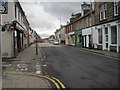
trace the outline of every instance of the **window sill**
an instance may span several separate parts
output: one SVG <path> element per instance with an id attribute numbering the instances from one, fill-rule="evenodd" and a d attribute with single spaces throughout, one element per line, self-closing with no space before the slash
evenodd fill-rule
<path id="1" fill-rule="evenodd" d="M 106 18 L 104 19 L 100 19 L 100 21 L 104 21 L 108 19 Z"/>
<path id="2" fill-rule="evenodd" d="M 118 15 L 119 14 L 114 14 L 114 17 L 117 17 Z"/>
<path id="3" fill-rule="evenodd" d="M 110 46 L 117 46 L 117 44 L 110 44 Z"/>
<path id="4" fill-rule="evenodd" d="M 97 45 L 104 45 L 102 44 L 98 43 L 100 44 Z"/>

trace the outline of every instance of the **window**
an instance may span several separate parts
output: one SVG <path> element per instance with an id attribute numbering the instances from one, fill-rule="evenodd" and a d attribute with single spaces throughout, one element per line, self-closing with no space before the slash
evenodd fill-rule
<path id="1" fill-rule="evenodd" d="M 21 23 L 23 23 L 23 17 L 21 13 Z"/>
<path id="2" fill-rule="evenodd" d="M 106 27 L 105 30 L 105 34 L 108 34 L 108 27 Z"/>
<path id="3" fill-rule="evenodd" d="M 88 19 L 89 25 L 90 27 L 91 25 L 91 19 L 90 15 Z"/>
<path id="4" fill-rule="evenodd" d="M 104 5 L 104 19 L 106 19 L 107 9 L 107 5 L 105 3 Z"/>
<path id="5" fill-rule="evenodd" d="M 111 29 L 111 43 L 113 44 L 117 44 L 117 26 L 112 26 Z"/>
<path id="6" fill-rule="evenodd" d="M 103 5 L 101 5 L 100 8 L 100 20 L 104 19 L 103 18 Z"/>
<path id="7" fill-rule="evenodd" d="M 100 7 L 100 20 L 106 19 L 107 15 L 107 5 L 106 4 L 102 4 Z"/>
<path id="8" fill-rule="evenodd" d="M 102 29 L 98 29 L 98 38 L 99 44 L 102 44 Z"/>
<path id="9" fill-rule="evenodd" d="M 61 38 L 61 34 L 59 34 L 59 38 Z"/>
<path id="10" fill-rule="evenodd" d="M 20 11 L 18 9 L 18 21 L 20 21 Z"/>
<path id="11" fill-rule="evenodd" d="M 86 17 L 84 20 L 84 29 L 86 26 Z"/>
<path id="12" fill-rule="evenodd" d="M 77 45 L 78 44 L 82 43 L 82 34 L 80 33 L 78 34 L 76 34 L 77 41 Z"/>
<path id="13" fill-rule="evenodd" d="M 15 4 L 15 18 L 17 18 L 17 9 Z"/>
<path id="14" fill-rule="evenodd" d="M 118 1 L 116 0 L 114 0 L 114 16 L 117 16 L 118 14 Z"/>
<path id="15" fill-rule="evenodd" d="M 72 30 L 72 24 L 70 27 L 72 32 L 73 28 Z"/>

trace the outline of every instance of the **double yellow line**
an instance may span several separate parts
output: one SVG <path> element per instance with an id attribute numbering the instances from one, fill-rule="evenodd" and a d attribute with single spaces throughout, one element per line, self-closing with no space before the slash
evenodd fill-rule
<path id="1" fill-rule="evenodd" d="M 2 72 L 5 74 L 22 74 L 36 76 L 41 77 L 49 80 L 55 85 L 58 90 L 63 89 L 65 89 L 65 87 L 63 83 L 61 81 L 54 77 L 51 77 L 48 75 L 45 76 L 34 73 L 26 72 Z"/>

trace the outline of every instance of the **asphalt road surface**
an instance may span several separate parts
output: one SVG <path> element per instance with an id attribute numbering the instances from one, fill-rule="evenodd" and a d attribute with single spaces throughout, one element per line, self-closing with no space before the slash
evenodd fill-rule
<path id="1" fill-rule="evenodd" d="M 118 88 L 118 75 L 119 77 L 118 72 L 118 60 L 112 59 L 106 57 L 94 55 L 94 54 L 82 51 L 80 48 L 73 47 L 67 46 L 54 45 L 46 43 L 47 44 L 41 44 L 41 45 L 46 56 L 46 59 L 42 61 L 44 74 L 56 77 L 57 78 L 68 88 Z"/>

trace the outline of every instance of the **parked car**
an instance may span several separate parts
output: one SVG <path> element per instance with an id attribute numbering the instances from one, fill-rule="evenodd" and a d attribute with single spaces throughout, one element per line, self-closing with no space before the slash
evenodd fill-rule
<path id="1" fill-rule="evenodd" d="M 56 40 L 52 43 L 55 45 L 59 45 L 59 41 L 57 40 Z"/>
<path id="2" fill-rule="evenodd" d="M 53 44 L 54 40 L 50 40 L 50 44 Z"/>
<path id="3" fill-rule="evenodd" d="M 44 39 L 40 39 L 40 43 L 43 43 L 44 41 Z"/>

